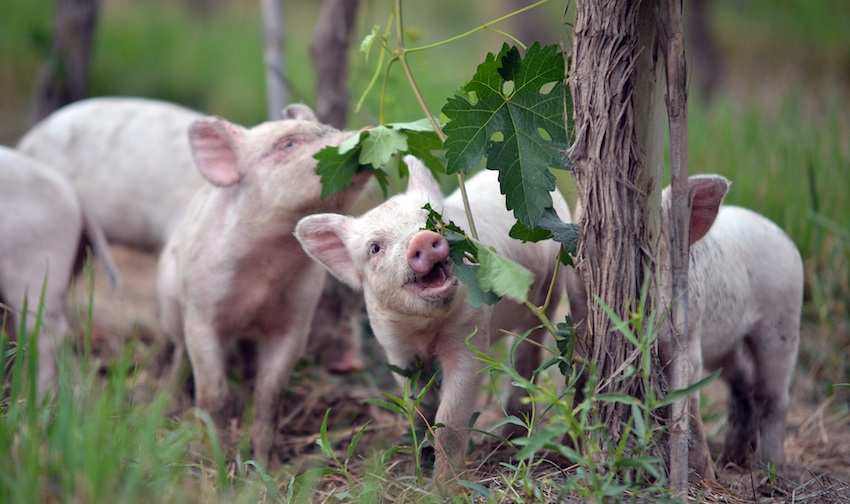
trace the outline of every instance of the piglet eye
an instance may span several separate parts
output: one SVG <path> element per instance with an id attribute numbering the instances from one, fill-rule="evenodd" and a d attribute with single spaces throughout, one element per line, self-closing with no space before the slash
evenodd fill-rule
<path id="1" fill-rule="evenodd" d="M 381 251 L 381 247 L 378 243 L 373 243 L 370 247 L 370 255 L 374 255 L 380 252 Z"/>
<path id="2" fill-rule="evenodd" d="M 282 138 L 277 142 L 276 146 L 278 150 L 283 151 L 291 148 L 296 146 L 301 143 L 299 138 L 295 137 L 290 137 L 288 138 Z"/>

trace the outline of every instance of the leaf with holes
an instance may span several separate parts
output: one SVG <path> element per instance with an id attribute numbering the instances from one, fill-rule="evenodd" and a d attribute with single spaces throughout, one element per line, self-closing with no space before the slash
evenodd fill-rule
<path id="1" fill-rule="evenodd" d="M 553 204 L 549 192 L 555 188 L 555 179 L 549 168 L 565 169 L 567 141 L 564 110 L 572 107 L 565 102 L 564 59 L 556 45 L 542 47 L 536 43 L 529 47 L 523 59 L 517 48 L 504 45 L 498 55 L 488 54 L 470 82 L 461 89 L 461 93 L 449 99 L 442 111 L 449 121 L 444 128 L 447 138 L 445 142 L 448 173 L 467 172 L 479 166 L 486 156 L 486 168 L 498 170 L 501 189 L 506 196 L 508 209 L 528 228 L 535 228 L 545 209 Z"/>

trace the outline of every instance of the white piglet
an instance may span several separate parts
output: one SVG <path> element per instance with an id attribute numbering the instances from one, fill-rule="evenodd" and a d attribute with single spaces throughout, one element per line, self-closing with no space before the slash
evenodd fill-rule
<path id="1" fill-rule="evenodd" d="M 158 251 L 166 241 L 183 214 L 191 198 L 206 183 L 193 164 L 186 132 L 190 123 L 204 116 L 198 112 L 167 102 L 141 98 L 99 97 L 76 102 L 60 109 L 39 122 L 22 137 L 17 146 L 23 152 L 46 163 L 67 176 L 111 241 L 150 251 Z"/>
<path id="2" fill-rule="evenodd" d="M 28 300 L 27 328 L 32 330 L 43 283 L 45 279 L 43 328 L 39 339 L 38 390 L 47 391 L 56 377 L 55 350 L 70 330 L 67 312 L 69 281 L 72 275 L 80 270 L 88 246 L 101 261 L 114 284 L 118 281 L 118 275 L 103 233 L 88 213 L 67 179 L 50 167 L 15 150 L 0 146 L 0 325 L 5 320 L 5 331 L 14 339 L 16 325 L 25 296 Z"/>
<path id="3" fill-rule="evenodd" d="M 188 130 L 194 157 L 201 174 L 212 183 L 199 191 L 159 258 L 158 287 L 162 325 L 178 347 L 176 358 L 180 359 L 185 344 L 193 368 L 197 406 L 211 414 L 219 426 L 227 418 L 231 401 L 225 373 L 226 351 L 236 338 L 257 339 L 257 363 L 253 443 L 255 457 L 266 460 L 274 437 L 279 398 L 293 367 L 303 353 L 326 272 L 306 256 L 293 235 L 296 224 L 303 216 L 322 211 L 346 211 L 353 203 L 370 176 L 366 173 L 355 175 L 352 185 L 341 193 L 322 199 L 314 154 L 326 146 L 338 145 L 358 132 L 340 131 L 317 122 L 310 108 L 295 104 L 284 109 L 285 120 L 268 122 L 249 130 L 215 117 L 199 119 Z"/>
<path id="4" fill-rule="evenodd" d="M 689 177 L 689 192 L 693 203 L 691 216 L 688 306 L 689 350 L 692 384 L 699 379 L 703 367 L 709 370 L 723 369 L 721 377 L 729 387 L 728 423 L 723 457 L 743 466 L 753 453 L 763 462 L 782 463 L 786 415 L 789 404 L 789 388 L 797 357 L 804 282 L 803 264 L 795 244 L 777 225 L 757 213 L 738 207 L 720 205 L 730 185 L 724 177 L 709 175 Z M 698 400 L 692 400 L 693 447 L 690 465 L 698 472 L 709 459 L 704 440 Z M 661 300 L 666 307 L 671 299 L 669 268 L 663 268 Z M 662 192 L 662 226 L 666 230 L 669 222 L 670 188 Z M 662 240 L 661 257 L 669 262 L 669 253 L 665 251 L 666 240 Z M 662 357 L 669 358 L 671 350 L 662 342 Z"/>
<path id="5" fill-rule="evenodd" d="M 803 267 L 800 255 L 792 240 L 775 224 L 759 214 L 740 207 L 721 205 L 729 187 L 728 179 L 717 175 L 697 175 L 689 178 L 689 196 L 691 201 L 688 291 L 688 317 L 690 384 L 699 381 L 703 368 L 712 371 L 722 368 L 721 378 L 729 387 L 728 423 L 723 458 L 744 466 L 754 453 L 762 462 L 782 462 L 786 412 L 789 404 L 789 388 L 797 357 L 803 296 Z M 691 443 L 688 464 L 699 477 L 711 477 L 713 472 L 699 409 L 699 398 L 691 399 Z M 659 248 L 660 306 L 667 307 L 673 298 L 668 232 L 671 195 L 669 187 L 662 192 L 662 237 Z M 583 285 L 574 274 L 567 287 L 577 324 L 584 321 L 587 301 Z M 663 363 L 672 358 L 672 344 L 663 333 L 659 349 Z"/>
<path id="6" fill-rule="evenodd" d="M 392 198 L 358 218 L 333 214 L 315 215 L 303 218 L 296 229 L 296 236 L 310 256 L 322 263 L 340 280 L 354 288 L 363 290 L 371 326 L 390 363 L 403 369 L 411 369 L 418 358 L 428 362 L 438 361 L 442 370 L 441 400 L 433 420 L 444 425 L 436 431 L 436 454 L 435 477 L 440 481 L 452 480 L 462 471 L 468 436 L 468 426 L 480 392 L 482 364 L 466 343 L 466 337 L 478 329 L 470 344 L 487 352 L 503 328 L 520 334 L 540 324 L 526 307 L 506 299 L 476 308 L 466 302 L 467 289 L 452 272 L 447 241 L 438 233 L 424 230 L 427 214 L 423 207 L 426 203 L 460 226 L 469 229 L 459 192 L 444 199 L 436 181 L 420 160 L 408 155 L 405 160 L 411 172 L 407 191 Z M 501 254 L 521 264 L 534 274 L 534 284 L 529 296 L 531 302 L 542 305 L 554 274 L 560 248 L 556 242 L 523 243 L 509 237 L 508 232 L 515 220 L 505 206 L 505 198 L 500 192 L 497 172 L 486 170 L 468 180 L 466 186 L 480 240 Z M 526 342 L 518 348 L 517 367 L 522 374 L 529 377 L 540 361 L 539 346 Z M 558 191 L 552 193 L 555 208 L 561 218 L 569 222 L 569 209 Z M 516 413 L 520 408 L 520 391 L 516 388 L 509 402 L 509 412 Z M 549 311 L 557 307 L 561 294 L 560 290 L 553 295 Z M 546 332 L 538 329 L 530 337 L 538 341 Z"/>

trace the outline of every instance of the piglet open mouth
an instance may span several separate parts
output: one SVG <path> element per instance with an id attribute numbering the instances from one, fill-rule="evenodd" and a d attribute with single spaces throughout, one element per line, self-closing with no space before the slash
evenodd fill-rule
<path id="1" fill-rule="evenodd" d="M 436 263 L 427 274 L 414 276 L 406 282 L 404 286 L 407 289 L 417 293 L 422 298 L 428 300 L 440 300 L 453 295 L 456 290 L 458 284 L 458 280 L 452 272 L 450 262 L 447 260 Z"/>

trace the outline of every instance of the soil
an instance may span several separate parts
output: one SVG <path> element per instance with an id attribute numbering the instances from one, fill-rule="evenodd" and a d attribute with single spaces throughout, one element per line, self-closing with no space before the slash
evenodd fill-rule
<path id="1" fill-rule="evenodd" d="M 816 373 L 799 365 L 791 389 L 792 396 L 785 442 L 786 463 L 775 473 L 758 468 L 718 467 L 717 479 L 692 484 L 690 490 L 692 502 L 757 503 L 788 502 L 850 502 L 850 396 L 847 389 L 838 389 L 825 400 L 819 400 Z M 328 423 L 332 442 L 342 457 L 353 436 L 368 422 L 354 458 L 366 460 L 376 446 L 385 449 L 400 444 L 406 428 L 400 417 L 365 400 L 382 398 L 382 390 L 400 394 L 373 338 L 368 336 L 364 342 L 364 358 L 367 371 L 346 375 L 332 375 L 307 357 L 294 373 L 282 405 L 280 431 L 272 451 L 273 462 L 297 471 L 326 461 L 316 445 L 324 415 L 330 410 Z M 115 290 L 105 283 L 104 274 L 96 274 L 93 337 L 93 350 L 105 367 L 121 347 L 131 343 L 144 374 L 139 380 L 138 392 L 148 395 L 162 384 L 169 368 L 171 348 L 159 330 L 155 292 L 156 256 L 115 245 L 112 252 L 122 275 L 122 285 Z M 477 471 L 481 484 L 499 477 L 500 462 L 510 460 L 511 451 L 476 435 L 468 467 Z M 724 422 L 724 390 L 722 384 L 712 384 L 703 396 L 703 410 L 712 453 L 715 459 L 722 449 Z M 477 425 L 485 427 L 498 419 L 498 401 L 489 393 L 482 401 L 482 414 Z M 176 417 L 191 410 L 191 386 L 191 382 L 175 397 L 172 412 Z M 88 298 L 85 282 L 80 281 L 75 289 L 73 304 L 80 317 L 84 316 Z M 318 491 L 329 494 L 346 482 L 330 478 L 320 481 Z M 239 439 L 239 417 L 231 420 L 231 437 Z M 804 325 L 802 346 L 817 340 Z M 406 460 L 395 466 L 398 471 L 408 470 Z M 242 400 L 247 396 L 247 386 L 241 386 Z"/>

